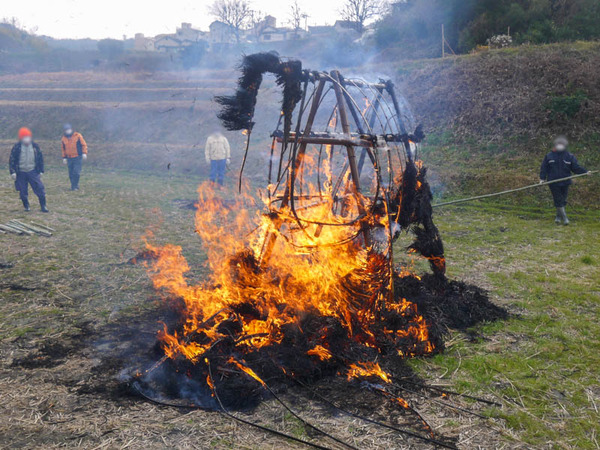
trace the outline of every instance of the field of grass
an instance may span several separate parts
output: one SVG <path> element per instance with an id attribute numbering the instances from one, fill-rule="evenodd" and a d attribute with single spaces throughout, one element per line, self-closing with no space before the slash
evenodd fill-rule
<path id="1" fill-rule="evenodd" d="M 85 169 L 81 192 L 69 192 L 65 167 L 51 166 L 46 177 L 51 214 L 23 213 L 7 175 L 0 184 L 0 223 L 12 218 L 37 221 L 57 230 L 52 238 L 0 235 L 0 341 L 1 447 L 28 447 L 81 446 L 89 448 L 155 448 L 166 447 L 207 448 L 279 448 L 293 445 L 238 425 L 216 413 L 197 411 L 189 413 L 149 404 L 120 391 L 117 374 L 136 360 L 139 349 L 152 346 L 164 310 L 142 266 L 123 264 L 143 247 L 141 237 L 151 229 L 154 242 L 180 244 L 192 268 L 191 277 L 202 279 L 204 257 L 194 233 L 193 211 L 184 207 L 195 199 L 199 178 L 102 169 Z M 443 434 L 457 437 L 460 448 L 597 448 L 600 429 L 600 372 L 599 341 L 600 259 L 598 210 L 572 208 L 572 227 L 555 227 L 548 202 L 533 206 L 505 198 L 494 202 L 436 209 L 436 220 L 446 244 L 449 276 L 488 288 L 494 301 L 508 308 L 513 315 L 508 321 L 481 326 L 469 335 L 451 333 L 446 352 L 433 358 L 412 360 L 412 365 L 427 382 L 496 400 L 504 406 L 491 409 L 464 402 L 490 418 L 481 420 L 418 403 L 423 415 Z M 331 429 L 360 448 L 404 448 L 407 444 L 392 433 L 324 412 L 310 402 L 300 408 L 306 417 Z M 270 402 L 252 416 L 306 438 L 304 428 Z"/>
<path id="2" fill-rule="evenodd" d="M 161 297 L 154 291 L 143 267 L 125 263 L 143 247 L 142 237 L 152 231 L 154 244 L 179 244 L 192 268 L 190 278 L 203 279 L 205 257 L 194 232 L 193 211 L 189 208 L 206 173 L 202 152 L 204 138 L 216 125 L 212 95 L 229 91 L 235 82 L 231 70 L 183 77 L 166 74 L 32 74 L 0 77 L 0 120 L 0 223 L 13 219 L 41 222 L 57 230 L 52 238 L 0 235 L 0 448 L 31 447 L 140 448 L 289 448 L 293 444 L 240 425 L 217 413 L 179 410 L 153 405 L 124 391 L 118 373 L 135 366 L 155 343 L 156 333 L 167 313 Z M 488 417 L 481 419 L 439 407 L 418 396 L 409 398 L 440 434 L 456 438 L 460 448 L 599 448 L 600 425 L 600 324 L 600 226 L 598 204 L 600 175 L 576 181 L 571 193 L 571 227 L 556 227 L 547 187 L 489 201 L 435 209 L 437 223 L 446 246 L 449 277 L 485 287 L 493 300 L 513 313 L 507 321 L 480 326 L 467 335 L 451 332 L 445 354 L 411 361 L 411 365 L 427 382 L 501 402 L 502 408 L 486 408 L 459 398 L 451 399 Z M 436 200 L 486 193 L 534 183 L 547 143 L 545 137 L 512 136 L 504 141 L 472 141 L 447 133 L 430 135 L 422 151 Z M 5 165 L 15 132 L 21 125 L 31 125 L 45 153 L 48 168 L 45 177 L 51 214 L 39 214 L 34 196 L 32 213 L 23 213 Z M 416 444 L 388 431 L 337 415 L 304 400 L 295 405 L 308 418 L 360 448 L 406 448 Z M 87 136 L 91 150 L 79 192 L 70 192 L 57 141 L 64 121 L 70 121 Z M 310 432 L 273 402 L 265 402 L 251 418 L 303 438 L 311 437 Z M 599 168 L 598 135 L 586 134 L 571 145 L 582 164 L 591 169 Z M 245 172 L 252 177 L 263 171 L 266 146 L 261 150 L 256 139 Z M 279 92 L 267 83 L 262 105 L 277 116 Z M 242 135 L 231 136 L 234 166 L 241 161 Z M 402 422 L 396 411 L 374 404 L 373 413 Z M 257 137 L 270 131 L 271 122 L 257 124 Z M 417 270 L 428 270 L 424 262 L 416 264 Z"/>
<path id="3" fill-rule="evenodd" d="M 529 207 L 506 198 L 501 202 L 463 207 L 451 207 L 438 213 L 437 221 L 446 245 L 450 277 L 464 279 L 488 288 L 496 302 L 507 306 L 514 315 L 510 320 L 483 326 L 474 342 L 458 335 L 456 344 L 443 354 L 428 360 L 414 361 L 421 371 L 450 381 L 458 389 L 492 394 L 504 402 L 503 410 L 491 412 L 492 416 L 504 419 L 506 427 L 503 434 L 511 444 L 539 448 L 598 448 L 600 428 L 599 320 L 600 310 L 600 252 L 598 211 L 576 209 L 572 214 L 573 226 L 569 228 L 553 225 L 550 208 Z"/>

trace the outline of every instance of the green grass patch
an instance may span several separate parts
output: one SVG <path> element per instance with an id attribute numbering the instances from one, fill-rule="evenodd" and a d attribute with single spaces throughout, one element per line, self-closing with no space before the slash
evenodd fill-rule
<path id="1" fill-rule="evenodd" d="M 556 228 L 552 221 L 552 209 L 533 209 L 499 201 L 492 203 L 481 202 L 474 206 L 449 207 L 439 211 L 436 220 L 445 242 L 450 276 L 467 279 L 487 286 L 496 301 L 507 306 L 515 314 L 509 321 L 480 326 L 477 330 L 483 338 L 474 343 L 459 341 L 444 353 L 429 360 L 417 360 L 413 362 L 425 377 L 436 376 L 450 380 L 457 389 L 467 392 L 493 395 L 504 407 L 489 411 L 491 417 L 504 420 L 507 426 L 516 432 L 517 441 L 528 447 L 544 447 L 550 442 L 557 447 L 580 448 L 595 448 L 594 436 L 600 434 L 600 417 L 597 407 L 600 393 L 597 388 L 600 377 L 600 307 L 600 277 L 592 255 L 600 254 L 598 212 L 579 210 L 573 228 Z"/>

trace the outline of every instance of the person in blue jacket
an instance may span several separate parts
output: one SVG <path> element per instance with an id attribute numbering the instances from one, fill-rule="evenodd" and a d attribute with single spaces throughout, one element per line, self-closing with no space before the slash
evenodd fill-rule
<path id="1" fill-rule="evenodd" d="M 545 156 L 540 169 L 540 183 L 569 177 L 573 173 L 577 174 L 592 173 L 580 166 L 575 156 L 568 151 L 568 139 L 564 136 L 559 136 L 555 139 L 553 150 Z M 556 211 L 555 224 L 561 224 L 568 225 L 569 221 L 565 209 L 567 202 L 569 186 L 572 184 L 572 180 L 566 180 L 551 184 L 550 183 L 549 187 L 552 194 Z"/>

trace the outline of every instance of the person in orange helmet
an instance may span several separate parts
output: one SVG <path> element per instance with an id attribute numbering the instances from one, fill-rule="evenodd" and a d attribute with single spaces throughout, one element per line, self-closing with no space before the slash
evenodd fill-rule
<path id="1" fill-rule="evenodd" d="M 11 151 L 9 161 L 9 171 L 12 178 L 15 182 L 15 188 L 19 192 L 25 211 L 30 211 L 30 206 L 28 198 L 28 187 L 30 184 L 34 192 L 38 197 L 41 209 L 41 211 L 45 213 L 49 212 L 46 202 L 46 194 L 44 185 L 42 181 L 42 176 L 44 172 L 44 164 L 43 155 L 38 144 L 33 141 L 32 133 L 29 129 L 24 127 L 19 130 L 18 135 L 19 142 L 14 145 Z"/>
<path id="2" fill-rule="evenodd" d="M 61 141 L 62 147 L 62 151 L 63 163 L 67 165 L 68 169 L 71 186 L 71 190 L 75 191 L 79 190 L 79 182 L 82 169 L 82 161 L 87 160 L 88 147 L 86 142 L 81 134 L 74 131 L 72 126 L 69 124 L 65 124 L 63 128 L 64 134 Z"/>

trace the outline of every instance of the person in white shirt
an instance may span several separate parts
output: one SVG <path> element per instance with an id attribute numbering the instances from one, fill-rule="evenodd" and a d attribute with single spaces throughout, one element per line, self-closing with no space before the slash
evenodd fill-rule
<path id="1" fill-rule="evenodd" d="M 216 183 L 220 185 L 224 185 L 224 181 L 226 169 L 230 162 L 230 146 L 226 137 L 221 132 L 216 132 L 208 136 L 205 147 L 205 156 L 207 164 L 210 164 L 210 178 L 211 182 Z"/>

